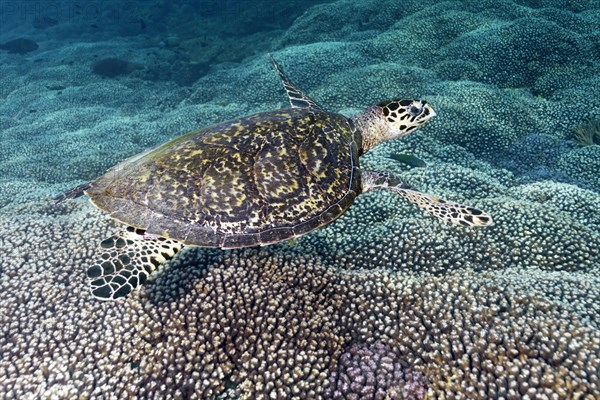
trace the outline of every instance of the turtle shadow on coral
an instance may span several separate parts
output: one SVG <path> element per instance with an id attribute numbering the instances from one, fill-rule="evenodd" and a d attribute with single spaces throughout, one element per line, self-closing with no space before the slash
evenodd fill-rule
<path id="1" fill-rule="evenodd" d="M 200 248 L 186 247 L 173 259 L 164 265 L 150 277 L 146 284 L 139 289 L 139 301 L 149 303 L 156 307 L 165 304 L 175 304 L 181 301 L 186 294 L 193 292 L 195 286 L 205 279 L 211 268 L 216 265 L 220 257 L 219 250 L 207 248 Z"/>
<path id="2" fill-rule="evenodd" d="M 255 247 L 240 249 L 223 250 L 219 249 L 198 247 L 186 247 L 176 257 L 165 264 L 154 274 L 150 277 L 146 284 L 139 288 L 141 302 L 147 301 L 154 306 L 181 302 L 186 295 L 194 291 L 196 286 L 206 283 L 207 276 L 211 275 L 211 271 L 216 268 L 228 270 L 228 265 L 222 261 L 231 257 L 238 259 L 246 259 L 250 260 L 262 257 L 268 257 L 284 256 L 288 259 L 298 257 L 297 252 L 305 251 L 301 246 L 296 250 L 297 243 L 292 240 L 284 243 L 272 245 L 267 248 Z M 266 280 L 270 275 L 270 270 L 266 269 L 262 271 Z"/>

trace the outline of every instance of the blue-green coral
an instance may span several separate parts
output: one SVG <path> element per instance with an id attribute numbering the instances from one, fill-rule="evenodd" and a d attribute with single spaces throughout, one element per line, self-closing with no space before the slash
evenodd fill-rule
<path id="1" fill-rule="evenodd" d="M 588 94 L 598 83 L 598 57 L 590 54 L 591 32 L 598 28 L 600 9 L 580 10 L 577 2 L 553 0 L 536 9 L 508 1 L 485 2 L 486 13 L 478 1 L 436 3 L 384 1 L 351 2 L 342 0 L 311 8 L 286 31 L 274 50 L 294 80 L 326 107 L 350 113 L 388 96 L 424 96 L 440 111 L 437 120 L 408 138 L 383 145 L 362 159 L 364 166 L 398 173 L 409 186 L 484 208 L 494 216 L 495 225 L 487 229 L 471 230 L 445 225 L 387 192 L 365 193 L 338 222 L 291 243 L 240 251 L 188 250 L 130 299 L 110 304 L 94 302 L 85 288 L 84 271 L 97 254 L 97 244 L 118 228 L 84 201 L 52 206 L 48 199 L 77 180 L 90 179 L 122 159 L 177 134 L 220 120 L 287 104 L 276 77 L 264 56 L 246 59 L 240 64 L 216 65 L 189 89 L 175 83 L 129 80 L 107 82 L 89 74 L 89 66 L 66 66 L 61 60 L 83 45 L 53 48 L 61 56 L 27 75 L 21 73 L 33 60 L 1 64 L 5 96 L 0 103 L 3 140 L 0 144 L 0 391 L 8 398 L 167 398 L 321 398 L 335 393 L 332 373 L 344 373 L 344 356 L 357 348 L 383 347 L 407 368 L 426 377 L 429 398 L 600 398 L 600 281 L 600 217 L 595 146 L 578 148 L 566 139 L 572 125 L 600 111 L 600 100 Z M 581 53 L 571 51 L 568 66 L 557 66 L 553 57 L 534 64 L 516 39 L 525 32 L 539 52 L 563 48 L 570 40 Z M 479 60 L 470 44 L 475 37 L 478 48 L 508 50 L 514 58 L 497 69 L 498 59 Z M 412 153 L 428 162 L 426 168 L 409 169 L 384 157 L 390 152 Z M 146 43 L 130 38 L 141 50 L 131 56 L 136 61 L 146 53 Z M 157 50 L 165 66 L 173 60 L 167 48 Z M 549 174 L 534 176 L 528 170 L 544 166 Z M 47 85 L 65 85 L 62 95 L 47 89 Z M 112 50 L 129 51 L 124 45 L 109 42 Z M 561 175 L 563 183 L 548 181 Z M 101 54 L 107 43 L 96 45 Z"/>

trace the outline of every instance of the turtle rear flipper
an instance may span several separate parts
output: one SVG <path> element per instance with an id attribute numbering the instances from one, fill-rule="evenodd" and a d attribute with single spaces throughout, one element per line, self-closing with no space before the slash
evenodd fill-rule
<path id="1" fill-rule="evenodd" d="M 113 300 L 127 295 L 133 290 L 144 283 L 154 270 L 172 258 L 184 246 L 180 242 L 165 238 L 148 235 L 142 230 L 129 227 L 125 230 L 101 242 L 101 248 L 102 252 L 99 259 L 86 271 L 92 295 L 101 300 Z"/>
<path id="2" fill-rule="evenodd" d="M 55 204 L 57 204 L 67 200 L 76 198 L 82 196 L 87 189 L 91 187 L 89 182 L 84 182 L 86 183 L 81 184 L 66 191 L 53 198 Z"/>

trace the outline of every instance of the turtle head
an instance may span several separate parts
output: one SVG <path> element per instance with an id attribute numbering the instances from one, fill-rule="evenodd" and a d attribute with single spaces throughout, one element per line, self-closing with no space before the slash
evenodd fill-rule
<path id="1" fill-rule="evenodd" d="M 352 119 L 360 132 L 362 137 L 362 152 L 364 153 L 377 144 L 384 141 L 407 135 L 426 123 L 433 118 L 436 114 L 432 107 L 424 100 L 395 99 L 382 102 L 369 108 Z"/>
<path id="2" fill-rule="evenodd" d="M 423 125 L 433 118 L 436 114 L 432 107 L 425 100 L 411 100 L 403 99 L 399 100 L 384 101 L 376 106 L 381 109 L 381 115 L 389 128 L 393 137 L 398 137 L 406 135 Z"/>

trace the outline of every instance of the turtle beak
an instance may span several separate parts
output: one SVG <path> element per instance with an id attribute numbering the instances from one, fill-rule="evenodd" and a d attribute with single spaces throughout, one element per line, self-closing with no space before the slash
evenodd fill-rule
<path id="1" fill-rule="evenodd" d="M 423 101 L 423 109 L 422 113 L 421 120 L 423 124 L 429 122 L 432 118 L 436 116 L 437 114 L 435 111 L 427 102 Z"/>

